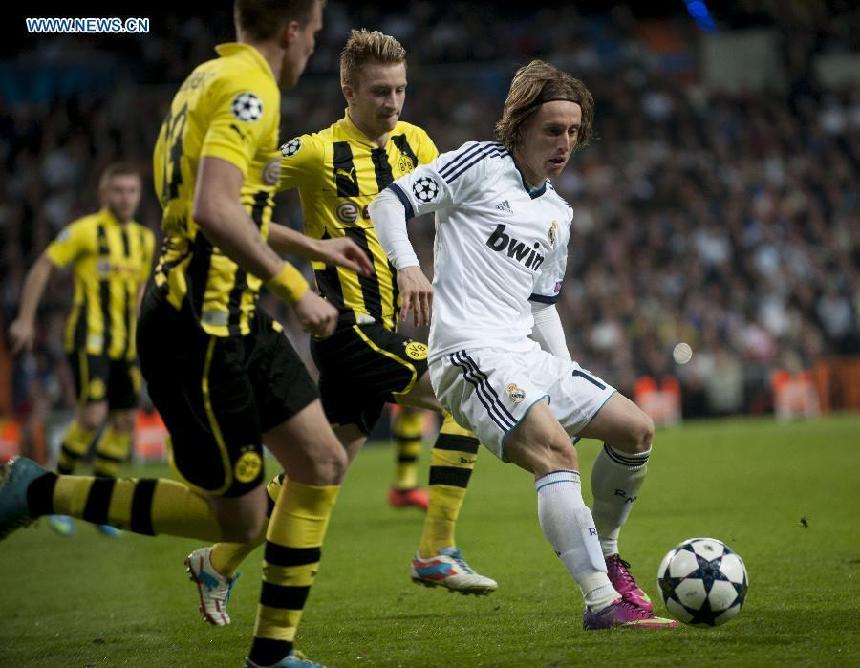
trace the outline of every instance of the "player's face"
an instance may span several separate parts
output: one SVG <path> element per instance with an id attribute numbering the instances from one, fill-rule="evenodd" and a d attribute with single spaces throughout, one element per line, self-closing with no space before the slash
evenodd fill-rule
<path id="1" fill-rule="evenodd" d="M 322 10 L 322 2 L 315 2 L 312 7 L 310 17 L 306 24 L 302 25 L 295 21 L 290 22 L 287 27 L 287 42 L 281 77 L 281 84 L 285 89 L 293 87 L 298 81 L 305 69 L 308 61 L 315 48 L 316 36 L 323 27 Z"/>
<path id="2" fill-rule="evenodd" d="M 407 82 L 406 77 L 406 67 L 404 63 L 392 64 L 370 63 L 364 65 L 358 73 L 355 86 L 344 86 L 344 94 L 348 103 L 351 117 L 356 124 L 373 139 L 392 131 L 399 119 L 405 99 Z"/>
<path id="3" fill-rule="evenodd" d="M 581 107 L 577 103 L 565 100 L 554 100 L 543 104 L 534 115 L 525 122 L 522 134 L 522 142 L 517 153 L 517 159 L 523 162 L 527 177 L 536 179 L 532 185 L 537 185 L 547 178 L 556 177 L 563 171 L 578 140 L 582 117 Z"/>
<path id="4" fill-rule="evenodd" d="M 102 196 L 104 205 L 108 207 L 113 214 L 119 221 L 124 222 L 131 220 L 139 205 L 141 194 L 141 182 L 139 177 L 132 175 L 118 175 L 109 179 L 103 190 Z"/>

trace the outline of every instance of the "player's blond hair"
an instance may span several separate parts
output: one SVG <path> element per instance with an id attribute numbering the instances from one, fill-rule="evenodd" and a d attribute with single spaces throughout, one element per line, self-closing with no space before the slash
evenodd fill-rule
<path id="1" fill-rule="evenodd" d="M 355 87 L 358 79 L 358 74 L 363 66 L 368 63 L 383 64 L 393 64 L 406 63 L 406 51 L 395 37 L 376 31 L 361 30 L 352 30 L 340 56 L 340 70 L 341 84 Z"/>
<path id="2" fill-rule="evenodd" d="M 586 85 L 580 80 L 541 60 L 535 59 L 518 70 L 513 77 L 505 103 L 502 117 L 497 123 L 495 129 L 496 137 L 511 151 L 522 141 L 522 127 L 525 121 L 540 108 L 543 103 L 555 100 L 566 100 L 577 103 L 581 107 L 582 119 L 577 141 L 577 147 L 586 145 L 591 137 L 594 105 L 592 96 Z"/>

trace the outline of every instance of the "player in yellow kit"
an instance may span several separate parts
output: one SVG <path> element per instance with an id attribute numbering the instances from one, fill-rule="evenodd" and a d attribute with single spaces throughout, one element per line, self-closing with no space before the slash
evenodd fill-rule
<path id="1" fill-rule="evenodd" d="M 138 171 L 133 165 L 118 163 L 108 166 L 102 173 L 99 184 L 100 210 L 73 222 L 62 230 L 34 264 L 25 281 L 18 316 L 10 327 L 13 352 L 32 348 L 36 310 L 49 278 L 57 268 L 72 266 L 74 277 L 74 303 L 67 320 L 64 346 L 73 373 L 77 400 L 74 418 L 63 439 L 57 465 L 58 473 L 72 474 L 97 437 L 94 469 L 97 476 L 115 478 L 120 465 L 129 455 L 140 388 L 135 335 L 140 294 L 151 269 L 155 240 L 153 232 L 132 219 L 140 202 L 141 183 Z M 70 517 L 60 515 L 49 518 L 51 527 L 63 535 L 72 535 L 75 525 Z M 101 523 L 98 528 L 107 535 L 116 535 L 118 530 Z"/>
<path id="2" fill-rule="evenodd" d="M 314 262 L 315 278 L 321 294 L 338 309 L 338 325 L 332 337 L 312 340 L 312 354 L 320 373 L 320 393 L 325 412 L 352 460 L 372 430 L 386 402 L 441 411 L 427 379 L 427 345 L 397 332 L 400 315 L 399 292 L 396 276 L 377 239 L 366 208 L 376 195 L 395 179 L 434 159 L 439 151 L 423 129 L 399 119 L 406 93 L 406 53 L 395 38 L 378 32 L 353 31 L 341 55 L 341 85 L 348 106 L 344 117 L 320 132 L 296 137 L 282 146 L 280 188 L 299 190 L 307 234 L 316 239 L 351 239 L 373 259 L 374 273 L 370 277 L 321 261 Z M 454 529 L 477 454 L 478 441 L 446 415 L 433 452 L 430 473 L 430 500 L 418 553 L 412 563 L 411 577 L 419 583 L 465 593 L 485 594 L 496 590 L 497 582 L 472 570 L 456 547 Z M 215 625 L 228 624 L 227 601 L 240 563 L 256 545 L 221 544 L 192 551 L 185 563 L 198 586 L 204 620 Z M 400 433 L 412 433 L 416 448 L 420 446 L 420 414 L 414 411 L 402 414 L 398 426 Z M 277 499 L 283 482 L 288 491 L 293 482 L 280 477 L 268 485 L 271 499 Z"/>
<path id="3" fill-rule="evenodd" d="M 0 538 L 38 516 L 61 511 L 80 518 L 105 517 L 108 523 L 143 533 L 164 533 L 210 540 L 250 541 L 266 532 L 264 578 L 248 666 L 317 666 L 293 652 L 293 639 L 320 560 L 322 543 L 347 462 L 344 451 L 325 418 L 313 381 L 280 327 L 255 305 L 262 284 L 290 304 L 305 329 L 320 337 L 332 334 L 338 311 L 310 290 L 302 275 L 272 248 L 370 273 L 368 257 L 349 239 L 317 241 L 283 228 L 267 239 L 279 164 L 280 82 L 286 89 L 295 84 L 304 69 L 322 25 L 322 0 L 235 0 L 237 42 L 217 46 L 218 57 L 201 64 L 186 79 L 174 97 L 161 128 L 153 159 L 157 195 L 161 198 L 163 239 L 159 263 L 142 304 L 138 340 L 142 372 L 151 396 L 170 431 L 172 463 L 187 484 L 166 480 L 112 480 L 54 475 L 23 457 L 0 468 Z M 262 446 L 264 441 L 291 479 L 288 490 L 280 495 L 268 520 Z"/>

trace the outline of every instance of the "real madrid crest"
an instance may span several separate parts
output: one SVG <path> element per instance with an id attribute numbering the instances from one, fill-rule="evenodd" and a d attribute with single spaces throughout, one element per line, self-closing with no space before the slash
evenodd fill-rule
<path id="1" fill-rule="evenodd" d="M 557 222 L 553 220 L 550 224 L 548 231 L 548 239 L 550 247 L 554 247 L 556 243 L 558 236 L 558 226 Z"/>
<path id="2" fill-rule="evenodd" d="M 515 403 L 520 403 L 525 399 L 526 395 L 526 391 L 513 383 L 508 383 L 505 388 L 506 392 L 511 400 Z"/>

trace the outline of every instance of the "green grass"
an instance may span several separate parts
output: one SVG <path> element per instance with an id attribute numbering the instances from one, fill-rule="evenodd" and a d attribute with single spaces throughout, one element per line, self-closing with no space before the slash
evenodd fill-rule
<path id="1" fill-rule="evenodd" d="M 417 545 L 421 519 L 418 511 L 389 509 L 383 499 L 394 465 L 390 445 L 370 447 L 359 456 L 344 486 L 326 543 L 322 565 L 299 634 L 299 649 L 333 666 L 524 666 L 621 665 L 860 665 L 860 417 L 837 417 L 829 420 L 791 424 L 746 420 L 699 423 L 659 432 L 648 480 L 622 537 L 622 554 L 631 561 L 642 585 L 655 597 L 654 573 L 663 553 L 686 537 L 711 536 L 725 540 L 744 557 L 751 579 L 746 606 L 738 618 L 718 629 L 683 628 L 676 632 L 582 632 L 582 599 L 542 535 L 537 522 L 535 496 L 529 475 L 482 452 L 459 525 L 458 539 L 472 565 L 500 582 L 499 592 L 481 599 L 413 586 L 408 577 L 408 562 Z M 58 538 L 45 526 L 18 532 L 0 545 L 0 666 L 239 666 L 248 648 L 259 587 L 260 550 L 248 560 L 231 604 L 232 626 L 211 629 L 197 617 L 195 589 L 185 580 L 181 558 L 198 543 L 165 537 L 145 538 L 127 534 L 113 542 L 80 523 L 75 539 Z M 587 471 L 598 447 L 594 441 L 579 446 L 583 469 Z M 134 474 L 163 473 L 152 468 Z"/>

